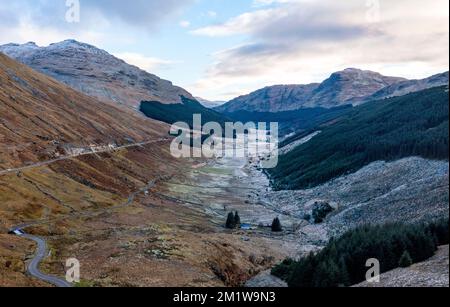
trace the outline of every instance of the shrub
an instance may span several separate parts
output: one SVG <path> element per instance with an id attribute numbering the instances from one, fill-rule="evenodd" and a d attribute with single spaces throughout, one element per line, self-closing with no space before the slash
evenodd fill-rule
<path id="1" fill-rule="evenodd" d="M 334 211 L 334 208 L 332 207 L 327 203 L 319 203 L 321 204 L 316 204 L 316 206 L 313 210 L 312 215 L 316 224 L 322 223 L 327 216 L 327 215 L 333 211 Z"/>
<path id="2" fill-rule="evenodd" d="M 230 229 L 234 229 L 236 226 L 235 221 L 235 217 L 233 213 L 231 211 L 228 215 L 226 223 L 226 228 Z"/>
<path id="3" fill-rule="evenodd" d="M 271 226 L 273 232 L 279 232 L 283 231 L 283 229 L 280 221 L 278 217 L 276 218 L 275 218 L 272 224 L 272 228 Z"/>
<path id="4" fill-rule="evenodd" d="M 241 225 L 241 220 L 238 212 L 236 210 L 234 217 L 234 223 L 235 227 L 239 228 Z"/>

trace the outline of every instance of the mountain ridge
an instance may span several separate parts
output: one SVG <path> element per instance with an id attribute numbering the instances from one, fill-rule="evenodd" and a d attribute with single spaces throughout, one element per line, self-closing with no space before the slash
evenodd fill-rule
<path id="1" fill-rule="evenodd" d="M 329 108 L 337 107 L 345 105 L 352 105 L 356 106 L 374 100 L 379 100 L 395 96 L 399 96 L 433 87 L 441 86 L 448 83 L 448 72 L 443 73 L 419 80 L 409 80 L 398 77 L 388 77 L 376 72 L 354 68 L 349 68 L 334 73 L 322 83 L 280 85 L 268 86 L 253 92 L 247 95 L 240 96 L 215 109 L 220 112 L 228 113 L 239 111 L 262 112 L 279 112 L 318 107 Z"/>
<path id="2" fill-rule="evenodd" d="M 122 60 L 110 54 L 106 51 L 89 44 L 79 42 L 75 40 L 67 40 L 51 44 L 46 47 L 40 47 L 33 42 L 22 44 L 8 44 L 0 46 L 0 51 L 14 59 L 71 87 L 88 95 L 104 100 L 109 100 L 138 110 L 141 101 L 156 101 L 167 104 L 175 104 L 182 103 L 181 96 L 193 98 L 190 93 L 178 86 L 174 86 L 172 82 L 162 79 Z"/>

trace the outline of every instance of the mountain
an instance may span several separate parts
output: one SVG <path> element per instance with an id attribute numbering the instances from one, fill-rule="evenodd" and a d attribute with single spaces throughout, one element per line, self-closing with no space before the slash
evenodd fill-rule
<path id="1" fill-rule="evenodd" d="M 223 217 L 214 215 L 196 205 L 181 205 L 180 199 L 191 199 L 183 193 L 190 189 L 184 189 L 173 196 L 173 183 L 180 187 L 193 182 L 193 170 L 203 161 L 173 158 L 170 151 L 171 142 L 167 134 L 168 126 L 148 119 L 132 109 L 85 95 L 0 53 L 0 286 L 50 286 L 27 273 L 27 265 L 30 260 L 41 262 L 47 275 L 63 278 L 67 256 L 79 259 L 85 268 L 81 285 L 101 287 L 116 286 L 140 287 L 149 286 L 239 286 L 254 273 L 266 269 L 278 259 L 288 254 L 269 243 L 265 237 L 253 237 L 251 241 L 243 243 L 224 233 L 220 221 Z M 23 237 L 8 235 L 9 231 L 18 227 L 33 235 L 39 236 L 51 249 L 43 261 L 32 243 Z M 202 191 L 192 195 L 202 197 Z"/>
<path id="2" fill-rule="evenodd" d="M 210 108 L 212 108 L 220 106 L 227 102 L 224 101 L 212 101 L 205 99 L 204 99 L 200 97 L 195 97 L 196 100 L 205 107 Z"/>
<path id="3" fill-rule="evenodd" d="M 370 101 L 400 96 L 430 88 L 448 85 L 449 81 L 449 72 L 445 72 L 443 73 L 434 75 L 428 78 L 417 80 L 408 80 L 396 83 L 393 84 L 361 100 L 356 99 L 353 103 L 362 103 Z"/>
<path id="4" fill-rule="evenodd" d="M 243 96 L 234 99 L 221 106 L 215 108 L 217 111 L 225 113 L 232 113 L 240 111 L 259 112 L 278 112 L 289 111 L 299 109 L 304 105 L 313 94 L 314 90 L 316 90 L 319 84 L 312 84 L 308 85 L 277 85 L 264 88 Z"/>
<path id="5" fill-rule="evenodd" d="M 104 102 L 78 92 L 67 86 L 47 76 L 40 74 L 0 53 L 0 149 L 0 165 L 7 167 L 52 158 L 59 152 L 72 148 L 83 147 L 93 144 L 124 144 L 132 142 L 139 142 L 163 136 L 167 130 L 166 126 L 148 119 L 127 108 L 115 104 L 111 102 Z M 11 156 L 7 152 L 17 152 Z"/>
<path id="6" fill-rule="evenodd" d="M 319 84 L 314 83 L 307 85 L 278 85 L 264 88 L 247 95 L 239 97 L 215 109 L 216 110 L 229 113 L 241 110 L 256 112 L 277 112 L 295 110 L 305 108 L 331 108 L 351 104 L 353 99 L 362 98 L 369 96 L 390 85 L 406 80 L 402 78 L 384 76 L 378 73 L 370 71 L 366 71 L 352 68 L 349 68 L 342 71 L 334 73 L 326 80 Z"/>
<path id="7" fill-rule="evenodd" d="M 374 161 L 392 161 L 406 157 L 415 156 L 431 159 L 448 160 L 449 154 L 448 142 L 449 128 L 449 120 L 448 87 L 444 86 L 425 90 L 403 96 L 368 103 L 357 107 L 341 117 L 333 124 L 323 129 L 321 133 L 306 144 L 299 146 L 285 155 L 280 156 L 278 167 L 268 171 L 276 189 L 301 189 L 319 185 L 347 173 L 352 173 Z"/>
<path id="8" fill-rule="evenodd" d="M 138 109 L 141 101 L 155 101 L 168 104 L 182 103 L 180 96 L 193 98 L 191 94 L 179 87 L 175 86 L 171 83 L 125 62 L 102 50 L 90 45 L 72 40 L 67 40 L 62 42 L 52 44 L 47 47 L 40 47 L 31 42 L 22 45 L 10 44 L 0 46 L 0 51 L 40 72 L 68 85 L 77 90 L 89 95 L 105 100 L 110 100 L 133 108 Z"/>

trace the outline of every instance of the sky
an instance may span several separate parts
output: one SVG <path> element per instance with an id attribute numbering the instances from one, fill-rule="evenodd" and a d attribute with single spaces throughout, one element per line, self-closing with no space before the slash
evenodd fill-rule
<path id="1" fill-rule="evenodd" d="M 41 46 L 67 39 L 74 39 L 97 46 L 126 61 L 183 87 L 196 96 L 211 100 L 226 101 L 266 86 L 278 84 L 302 84 L 324 81 L 331 73 L 350 67 L 372 70 L 387 75 L 416 79 L 447 71 L 449 66 L 449 0 L 347 0 L 343 1 L 327 0 L 81 0 L 0 0 L 0 44 L 35 42 Z"/>

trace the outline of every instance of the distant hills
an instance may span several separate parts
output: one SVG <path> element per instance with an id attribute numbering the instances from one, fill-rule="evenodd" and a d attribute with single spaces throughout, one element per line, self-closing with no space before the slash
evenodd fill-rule
<path id="1" fill-rule="evenodd" d="M 214 108 L 222 105 L 226 103 L 226 101 L 212 101 L 199 97 L 195 97 L 195 98 L 199 103 L 208 108 Z"/>
<path id="2" fill-rule="evenodd" d="M 297 85 L 277 85 L 264 88 L 247 95 L 236 98 L 221 106 L 215 108 L 218 112 L 231 113 L 240 111 L 259 112 L 280 112 L 311 108 L 333 108 L 345 105 L 359 105 L 372 100 L 377 100 L 402 95 L 429 88 L 448 84 L 448 72 L 441 74 L 422 80 L 407 80 L 403 78 L 393 77 L 387 77 L 375 72 L 350 68 L 339 72 L 334 73 L 326 80 L 319 84 Z"/>
<path id="3" fill-rule="evenodd" d="M 193 99 L 192 95 L 184 89 L 173 85 L 170 81 L 164 80 L 137 67 L 126 63 L 105 51 L 91 45 L 72 40 L 68 40 L 52 44 L 47 47 L 40 47 L 31 42 L 26 44 L 9 44 L 0 46 L 0 51 L 40 72 L 68 85 L 77 90 L 94 97 L 108 100 L 137 109 L 139 108 L 141 101 L 156 101 L 166 104 L 181 103 L 181 96 Z"/>

